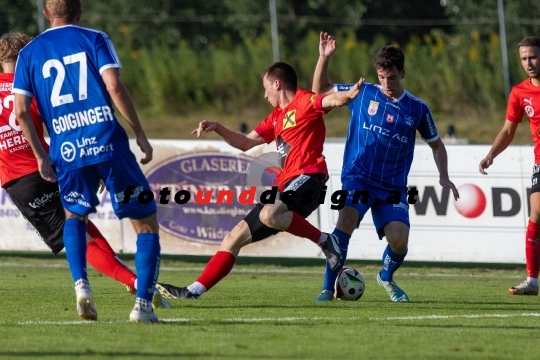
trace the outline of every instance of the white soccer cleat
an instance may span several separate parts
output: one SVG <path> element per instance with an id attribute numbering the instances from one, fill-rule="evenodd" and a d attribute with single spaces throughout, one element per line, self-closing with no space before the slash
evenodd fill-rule
<path id="1" fill-rule="evenodd" d="M 130 314 L 130 322 L 143 323 L 159 324 L 160 322 L 157 316 L 152 309 L 149 311 L 145 311 L 143 310 L 141 305 L 137 303 L 136 303 L 133 309 Z"/>
<path id="2" fill-rule="evenodd" d="M 519 285 L 512 287 L 508 290 L 510 295 L 530 295 L 537 296 L 539 292 L 539 286 L 536 286 L 527 280 L 522 281 Z"/>
<path id="3" fill-rule="evenodd" d="M 97 321 L 97 311 L 94 305 L 93 298 L 90 286 L 87 280 L 80 279 L 75 282 L 76 300 L 76 305 L 78 314 L 81 319 L 86 320 Z"/>
<path id="4" fill-rule="evenodd" d="M 132 295 L 136 295 L 136 288 L 129 285 L 125 285 L 127 291 Z"/>
<path id="5" fill-rule="evenodd" d="M 410 302 L 409 298 L 405 292 L 398 286 L 397 285 L 393 279 L 390 281 L 383 281 L 380 276 L 380 271 L 377 275 L 377 281 L 380 286 L 381 286 L 386 290 L 390 297 L 391 301 L 396 302 Z"/>
<path id="6" fill-rule="evenodd" d="M 166 308 L 168 309 L 172 308 L 172 307 L 169 301 L 163 296 L 162 295 L 158 289 L 156 288 L 153 295 L 152 300 L 152 307 L 155 308 Z"/>

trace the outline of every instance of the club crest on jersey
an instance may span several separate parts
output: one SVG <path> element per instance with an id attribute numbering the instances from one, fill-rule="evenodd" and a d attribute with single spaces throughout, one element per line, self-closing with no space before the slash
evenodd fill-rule
<path id="1" fill-rule="evenodd" d="M 528 105 L 526 106 L 525 107 L 525 111 L 527 115 L 529 118 L 534 116 L 534 112 L 535 113 L 533 108 L 531 108 L 533 107 Z"/>
<path id="2" fill-rule="evenodd" d="M 390 114 L 387 114 L 386 120 L 388 123 L 392 123 L 394 120 L 394 115 Z"/>
<path id="3" fill-rule="evenodd" d="M 296 110 L 292 110 L 287 112 L 283 120 L 283 130 L 285 130 L 296 126 Z"/>
<path id="4" fill-rule="evenodd" d="M 379 103 L 375 101 L 371 100 L 368 109 L 368 114 L 372 116 L 376 114 L 378 109 Z"/>

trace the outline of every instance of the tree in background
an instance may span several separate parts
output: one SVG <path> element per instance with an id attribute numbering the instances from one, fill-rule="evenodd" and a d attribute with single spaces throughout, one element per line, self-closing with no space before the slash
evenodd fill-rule
<path id="1" fill-rule="evenodd" d="M 523 37 L 540 34 L 540 1 L 536 0 L 525 0 L 515 1 L 505 0 L 504 5 L 509 63 L 511 68 L 511 83 L 515 84 L 521 81 L 523 77 L 521 65 L 519 59 L 516 54 L 517 45 Z M 483 41 L 488 41 L 493 34 L 499 34 L 498 11 L 496 0 L 479 0 L 475 1 L 463 0 L 441 0 L 445 5 L 446 13 L 455 25 L 455 33 L 467 36 L 473 32 L 478 33 Z"/>
<path id="2" fill-rule="evenodd" d="M 15 32 L 22 32 L 34 36 L 38 33 L 36 2 L 27 0 L 0 0 L 0 34 L 4 34 L 10 31 Z"/>

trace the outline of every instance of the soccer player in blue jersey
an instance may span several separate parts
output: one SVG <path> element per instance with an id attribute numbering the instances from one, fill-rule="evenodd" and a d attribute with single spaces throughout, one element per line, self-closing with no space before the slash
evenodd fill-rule
<path id="1" fill-rule="evenodd" d="M 341 179 L 343 189 L 348 191 L 346 206 L 340 211 L 336 229 L 332 233 L 338 237 L 342 258 L 339 267 L 332 271 L 327 265 L 322 293 L 314 300 L 324 301 L 333 300 L 335 280 L 345 261 L 350 237 L 370 208 L 379 239 L 386 237 L 388 244 L 382 256 L 382 268 L 377 277 L 377 281 L 388 293 L 393 302 L 408 302 L 410 297 L 393 281 L 393 275 L 403 262 L 408 250 L 409 227 L 409 205 L 407 197 L 407 178 L 414 155 L 415 136 L 417 130 L 432 149 L 434 159 L 438 169 L 440 185 L 451 189 L 456 200 L 459 196 L 458 191 L 449 178 L 447 168 L 447 152 L 437 130 L 429 107 L 421 100 L 415 97 L 403 88 L 402 80 L 405 76 L 404 57 L 402 50 L 393 46 L 386 46 L 378 50 L 374 63 L 380 85 L 363 83 L 360 93 L 348 106 L 351 111 L 350 123 L 345 148 Z M 320 54 L 315 71 L 312 90 L 316 93 L 329 93 L 347 90 L 350 85 L 330 85 L 327 74 L 329 58 L 335 51 L 335 38 L 323 32 L 320 36 L 319 50 Z M 365 190 L 370 195 L 364 198 Z"/>
<path id="2" fill-rule="evenodd" d="M 51 28 L 38 36 L 20 51 L 16 66 L 13 89 L 17 119 L 37 159 L 40 173 L 44 179 L 53 182 L 58 181 L 61 199 L 66 215 L 63 237 L 66 251 L 66 255 L 75 285 L 77 310 L 82 319 L 97 320 L 97 312 L 95 308 L 86 270 L 86 222 L 90 213 L 95 212 L 99 202 L 96 195 L 100 179 L 104 180 L 112 196 L 112 204 L 116 215 L 120 218 L 129 217 L 137 235 L 137 251 L 135 259 L 138 281 L 135 306 L 130 314 L 130 321 L 156 323 L 160 322 L 152 309 L 151 301 L 159 271 L 160 250 L 155 203 L 142 204 L 137 197 L 143 189 L 149 189 L 149 185 L 129 147 L 127 134 L 115 118 L 112 101 L 136 133 L 137 143 L 145 155 L 141 162 L 145 164 L 152 160 L 152 148 L 141 126 L 131 97 L 119 78 L 120 63 L 113 46 L 107 35 L 101 32 L 80 27 L 81 9 L 80 0 L 47 0 L 44 14 L 51 23 Z M 30 114 L 31 99 L 35 96 L 40 113 L 50 136 L 50 158 L 38 139 Z M 128 186 L 134 186 L 134 195 L 124 201 L 123 194 Z M 56 167 L 54 173 L 51 163 Z"/>

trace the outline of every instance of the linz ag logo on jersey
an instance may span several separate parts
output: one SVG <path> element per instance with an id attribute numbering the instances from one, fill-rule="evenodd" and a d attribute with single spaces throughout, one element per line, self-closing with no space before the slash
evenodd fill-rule
<path id="1" fill-rule="evenodd" d="M 393 134 L 394 135 L 391 134 L 389 129 L 382 128 L 381 126 L 371 125 L 373 124 L 368 124 L 364 122 L 363 125 L 363 129 L 372 131 L 380 135 L 390 137 L 393 139 L 397 139 L 399 141 L 403 143 L 407 143 L 409 139 L 405 136 L 401 136 L 397 133 Z"/>
<path id="2" fill-rule="evenodd" d="M 390 114 L 387 114 L 386 119 L 387 122 L 389 123 L 393 123 L 394 121 L 394 115 Z"/>
<path id="3" fill-rule="evenodd" d="M 375 101 L 371 100 L 369 104 L 368 110 L 368 114 L 372 116 L 376 114 L 378 109 L 379 103 Z"/>
<path id="4" fill-rule="evenodd" d="M 296 127 L 296 110 L 291 110 L 286 113 L 283 119 L 283 128 L 281 129 L 285 130 L 294 127 Z"/>

